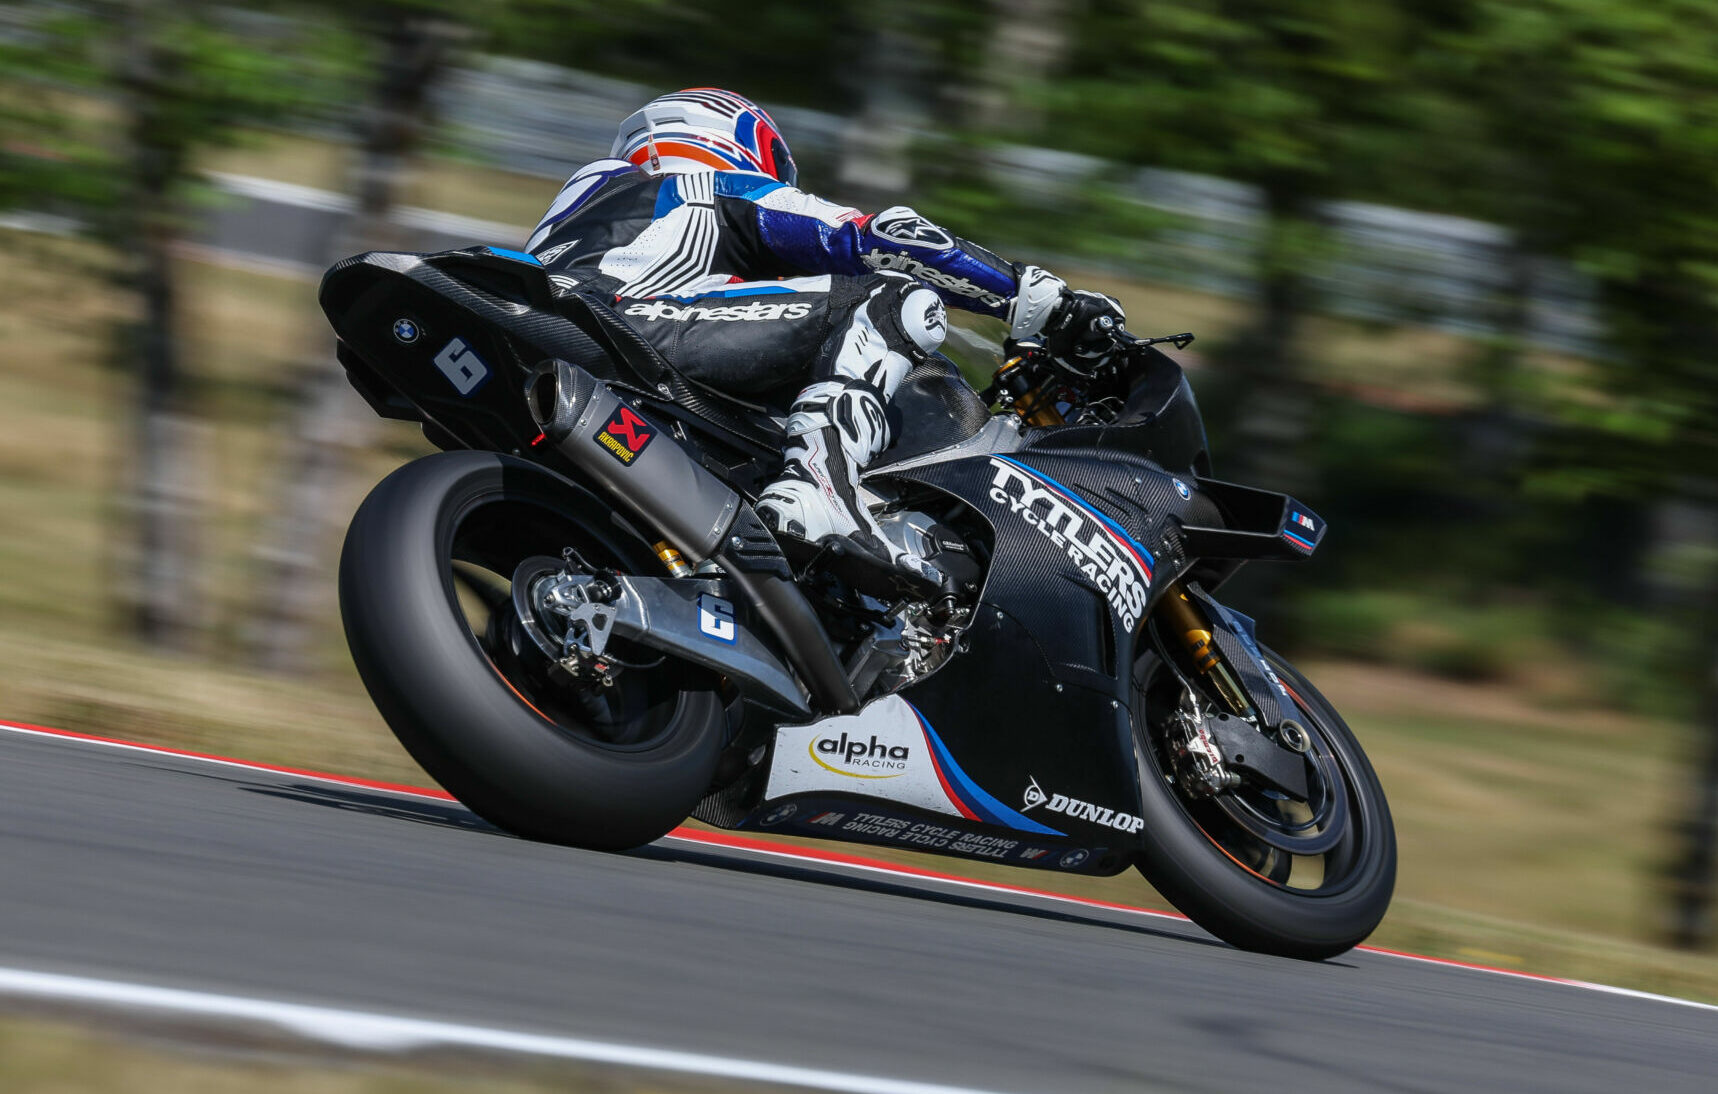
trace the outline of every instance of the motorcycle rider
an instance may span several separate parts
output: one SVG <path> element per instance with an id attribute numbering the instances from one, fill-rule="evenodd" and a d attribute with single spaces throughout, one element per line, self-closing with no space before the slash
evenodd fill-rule
<path id="1" fill-rule="evenodd" d="M 1098 328 L 1105 317 L 1118 326 L 1126 317 L 1113 297 L 1077 290 L 1038 266 L 1011 263 L 942 229 L 904 205 L 868 215 L 799 190 L 794 160 L 771 117 L 748 99 L 724 90 L 696 87 L 656 98 L 622 122 L 608 158 L 582 167 L 567 182 L 526 244 L 564 290 L 608 294 L 618 314 L 683 374 L 732 394 L 761 393 L 796 382 L 802 386 L 787 419 L 783 471 L 758 500 L 757 513 L 777 534 L 819 543 L 841 535 L 866 562 L 904 570 L 934 584 L 942 577 L 934 566 L 888 542 L 857 494 L 860 474 L 891 442 L 886 405 L 911 367 L 937 350 L 945 337 L 945 303 L 1006 320 L 1013 340 L 1040 342 L 1058 357 L 1100 358 L 1111 344 Z"/>

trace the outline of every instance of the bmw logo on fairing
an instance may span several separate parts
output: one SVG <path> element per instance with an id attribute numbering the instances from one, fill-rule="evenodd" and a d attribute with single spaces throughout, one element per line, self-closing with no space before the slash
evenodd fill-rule
<path id="1" fill-rule="evenodd" d="M 421 329 L 415 322 L 407 318 L 400 318 L 395 321 L 392 328 L 393 335 L 399 342 L 407 344 L 416 342 L 420 337 Z"/>
<path id="2" fill-rule="evenodd" d="M 764 826 L 773 826 L 789 819 L 797 813 L 797 803 L 785 803 L 774 808 L 760 820 L 760 824 Z"/>
<path id="3" fill-rule="evenodd" d="M 1076 868 L 1084 863 L 1089 857 L 1089 852 L 1083 849 L 1076 849 L 1066 852 L 1059 860 L 1059 864 L 1062 868 L 1069 869 Z"/>
<path id="4" fill-rule="evenodd" d="M 1181 479 L 1172 479 L 1173 485 L 1180 497 L 1184 500 L 1190 499 L 1191 490 Z"/>

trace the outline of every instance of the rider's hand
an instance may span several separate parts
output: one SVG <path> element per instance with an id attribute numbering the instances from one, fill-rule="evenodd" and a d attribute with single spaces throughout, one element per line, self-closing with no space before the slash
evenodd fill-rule
<path id="1" fill-rule="evenodd" d="M 1084 371 L 1104 363 L 1116 347 L 1115 336 L 1121 331 L 1127 317 L 1119 302 L 1109 295 L 1087 290 L 1064 290 L 1043 331 L 1042 342 L 1048 352 L 1066 364 Z"/>

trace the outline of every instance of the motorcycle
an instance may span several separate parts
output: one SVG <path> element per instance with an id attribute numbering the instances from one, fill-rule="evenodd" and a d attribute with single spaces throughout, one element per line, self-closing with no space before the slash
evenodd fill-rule
<path id="1" fill-rule="evenodd" d="M 1138 339 L 1117 330 L 1109 363 L 1083 371 L 1022 345 L 979 394 L 942 355 L 913 367 L 892 403 L 907 424 L 862 483 L 885 534 L 935 563 L 949 578 L 934 588 L 869 571 L 841 551 L 777 543 L 752 506 L 781 461 L 780 408 L 711 390 L 675 370 L 599 298 L 581 294 L 526 253 L 481 247 L 434 254 L 365 253 L 331 267 L 319 291 L 351 383 L 381 417 L 417 422 L 440 452 L 405 464 L 376 486 L 352 519 L 338 571 L 342 619 L 356 667 L 386 723 L 431 777 L 483 818 L 523 837 L 609 851 L 655 841 L 691 816 L 714 826 L 884 845 L 1040 870 L 1111 876 L 1132 866 L 1195 923 L 1239 948 L 1314 960 L 1345 952 L 1373 931 L 1391 900 L 1397 850 L 1385 794 L 1353 733 L 1319 691 L 1213 594 L 1248 560 L 1304 560 L 1324 538 L 1325 522 L 1295 498 L 1214 479 L 1201 414 L 1181 367 L 1157 346 L 1193 338 Z"/>

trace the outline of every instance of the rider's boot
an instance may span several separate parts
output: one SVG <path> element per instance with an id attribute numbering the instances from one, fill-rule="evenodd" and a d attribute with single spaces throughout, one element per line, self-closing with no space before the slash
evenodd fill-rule
<path id="1" fill-rule="evenodd" d="M 814 381 L 798 394 L 788 419 L 781 477 L 763 491 L 757 508 L 761 518 L 780 536 L 818 544 L 823 564 L 858 588 L 883 598 L 893 587 L 928 597 L 945 580 L 941 571 L 920 557 L 889 542 L 859 497 L 860 474 L 891 442 L 885 408 L 913 364 L 940 347 L 947 326 L 943 305 L 935 293 L 902 274 L 881 273 L 854 282 L 863 297 L 854 301 L 847 320 L 826 339 Z"/>
<path id="2" fill-rule="evenodd" d="M 923 592 L 941 585 L 945 577 L 937 567 L 889 542 L 857 494 L 861 471 L 889 444 L 889 430 L 882 399 L 870 384 L 858 379 L 819 381 L 802 390 L 788 419 L 784 466 L 780 477 L 763 491 L 756 511 L 776 534 L 801 539 L 879 571 L 894 570 Z"/>

